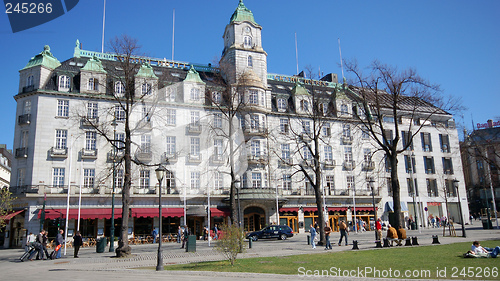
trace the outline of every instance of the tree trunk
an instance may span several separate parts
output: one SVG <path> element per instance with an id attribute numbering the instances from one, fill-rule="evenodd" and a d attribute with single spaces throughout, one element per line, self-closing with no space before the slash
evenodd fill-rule
<path id="1" fill-rule="evenodd" d="M 118 246 L 115 251 L 117 257 L 129 257 L 131 254 L 131 248 L 128 243 L 128 237 L 129 215 L 130 198 L 131 178 L 131 134 L 130 129 L 128 125 L 128 117 L 125 123 L 125 148 L 124 161 L 125 167 L 123 184 L 122 193 L 122 222 L 120 234 L 120 238 L 118 242 Z"/>
<path id="2" fill-rule="evenodd" d="M 320 186 L 315 186 L 315 198 L 318 211 L 318 220 L 320 239 L 318 245 L 325 245 L 326 242 L 325 231 L 324 229 L 326 225 L 325 222 L 324 213 L 323 211 L 324 207 L 322 197 L 322 190 Z"/>
<path id="3" fill-rule="evenodd" d="M 397 229 L 399 225 L 403 226 L 401 219 L 401 213 L 400 192 L 400 188 L 397 169 L 397 154 L 392 154 L 394 155 L 388 156 L 391 166 L 391 183 L 393 194 L 393 209 L 395 216 L 395 218 L 393 227 Z"/>

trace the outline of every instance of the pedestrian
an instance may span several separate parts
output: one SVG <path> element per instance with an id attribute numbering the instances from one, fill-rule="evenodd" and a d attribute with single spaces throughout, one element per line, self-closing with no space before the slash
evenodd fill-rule
<path id="1" fill-rule="evenodd" d="M 375 224 L 377 236 L 377 240 L 381 240 L 382 238 L 382 227 L 381 218 L 378 218 Z"/>
<path id="2" fill-rule="evenodd" d="M 329 222 L 325 222 L 325 226 L 324 228 L 326 244 L 325 245 L 325 250 L 333 249 L 332 248 L 330 241 L 330 235 L 332 230 L 328 223 Z"/>
<path id="3" fill-rule="evenodd" d="M 30 249 L 32 245 L 33 247 L 33 242 L 37 241 L 36 240 L 36 237 L 31 231 L 27 237 L 26 241 L 25 250 L 27 253 Z"/>
<path id="4" fill-rule="evenodd" d="M 181 248 L 185 248 L 184 247 L 188 241 L 189 232 L 189 228 L 186 226 L 184 229 L 183 237 L 182 242 Z"/>
<path id="5" fill-rule="evenodd" d="M 152 233 L 153 239 L 153 244 L 157 243 L 156 242 L 157 236 L 157 232 L 156 228 L 154 228 Z"/>
<path id="6" fill-rule="evenodd" d="M 181 243 L 183 231 L 180 225 L 178 227 L 177 239 L 177 243 Z"/>
<path id="7" fill-rule="evenodd" d="M 204 227 L 203 236 L 203 240 L 206 241 L 208 240 L 208 232 L 209 232 L 207 227 Z"/>
<path id="8" fill-rule="evenodd" d="M 217 240 L 218 240 L 218 228 L 216 223 L 214 226 L 213 232 L 214 230 L 214 239 Z"/>
<path id="9" fill-rule="evenodd" d="M 344 236 L 345 238 L 345 243 L 346 247 L 348 244 L 348 240 L 347 236 L 349 232 L 348 228 L 345 222 L 344 221 L 340 221 L 342 222 L 339 225 L 340 234 L 340 238 L 338 244 L 338 246 L 341 246 L 342 240 Z"/>
<path id="10" fill-rule="evenodd" d="M 473 222 L 474 217 L 471 213 L 469 219 L 470 217 L 470 222 L 472 226 Z"/>
<path id="11" fill-rule="evenodd" d="M 36 251 L 33 251 L 28 258 L 31 262 L 32 261 L 35 254 L 37 254 L 37 259 L 42 259 L 42 261 L 44 257 L 43 244 L 43 237 L 45 232 L 46 231 L 42 229 L 35 239 L 35 242 L 33 242 L 33 246 L 35 247 Z"/>
<path id="12" fill-rule="evenodd" d="M 315 241 L 316 236 L 317 234 L 316 230 L 312 224 L 310 226 L 310 233 L 311 237 L 310 237 L 313 250 L 314 249 L 316 248 Z"/>
<path id="13" fill-rule="evenodd" d="M 74 258 L 79 258 L 78 254 L 79 250 L 79 249 L 83 244 L 82 237 L 79 231 L 76 231 L 74 236 L 73 239 L 74 254 Z M 109 242 L 112 243 L 113 243 L 113 241 Z"/>
<path id="14" fill-rule="evenodd" d="M 59 246 L 59 248 L 56 252 L 56 257 L 54 258 L 58 259 L 61 258 L 61 250 L 64 243 L 64 239 L 63 235 L 64 231 L 63 229 L 59 229 L 59 233 L 56 236 L 55 244 L 57 249 L 57 246 Z"/>

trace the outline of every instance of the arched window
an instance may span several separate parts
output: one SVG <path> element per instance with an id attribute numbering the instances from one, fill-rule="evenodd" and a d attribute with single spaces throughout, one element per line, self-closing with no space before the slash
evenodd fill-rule
<path id="1" fill-rule="evenodd" d="M 122 82 L 121 81 L 117 81 L 115 84 L 115 93 L 118 95 L 123 95 L 125 92 L 125 88 Z"/>
<path id="2" fill-rule="evenodd" d="M 141 91 L 142 95 L 147 95 L 151 94 L 151 84 L 147 83 L 143 83 L 145 84 L 142 84 L 142 88 Z"/>
<path id="3" fill-rule="evenodd" d="M 248 56 L 248 67 L 253 67 L 253 61 L 252 56 Z"/>
<path id="4" fill-rule="evenodd" d="M 65 75 L 61 75 L 60 77 L 59 75 L 59 88 L 64 90 L 68 90 L 70 87 L 70 77 Z"/>
<path id="5" fill-rule="evenodd" d="M 27 77 L 26 86 L 30 86 L 34 85 L 34 77 L 35 76 L 31 75 Z"/>
<path id="6" fill-rule="evenodd" d="M 98 79 L 94 78 L 89 78 L 88 85 L 87 89 L 93 91 L 98 91 L 98 83 L 99 85 Z"/>
<path id="7" fill-rule="evenodd" d="M 245 36 L 244 39 L 244 46 L 249 48 L 252 47 L 252 37 L 250 36 Z"/>

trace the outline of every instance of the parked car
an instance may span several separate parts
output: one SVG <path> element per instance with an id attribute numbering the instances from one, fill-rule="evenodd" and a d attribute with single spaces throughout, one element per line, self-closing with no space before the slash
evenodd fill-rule
<path id="1" fill-rule="evenodd" d="M 249 233 L 246 237 L 248 239 L 252 239 L 253 241 L 257 241 L 258 239 L 269 238 L 275 238 L 283 240 L 285 240 L 289 237 L 293 237 L 293 231 L 289 226 L 283 225 L 271 225 L 260 230 Z"/>

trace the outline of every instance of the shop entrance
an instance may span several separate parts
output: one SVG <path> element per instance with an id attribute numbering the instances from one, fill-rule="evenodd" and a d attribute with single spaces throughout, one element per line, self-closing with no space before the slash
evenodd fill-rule
<path id="1" fill-rule="evenodd" d="M 262 229 L 265 225 L 265 212 L 262 208 L 258 207 L 249 207 L 244 210 L 244 225 L 245 231 L 254 231 Z"/>
<path id="2" fill-rule="evenodd" d="M 195 216 L 191 216 L 187 218 L 187 223 L 191 234 L 196 236 L 197 239 L 202 235 L 203 231 L 203 227 L 204 217 Z"/>

